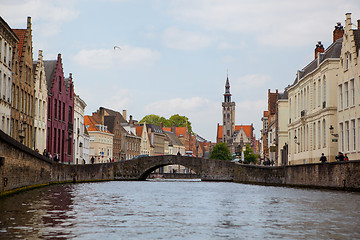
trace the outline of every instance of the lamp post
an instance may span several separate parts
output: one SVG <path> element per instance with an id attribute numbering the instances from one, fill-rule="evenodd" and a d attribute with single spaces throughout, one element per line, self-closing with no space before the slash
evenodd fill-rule
<path id="1" fill-rule="evenodd" d="M 330 129 L 330 134 L 335 137 L 338 137 L 339 135 L 334 133 L 334 127 L 331 125 L 330 124 L 329 131 Z"/>
<path id="2" fill-rule="evenodd" d="M 297 140 L 297 136 L 295 134 L 294 139 L 295 144 L 300 145 L 300 144 Z"/>

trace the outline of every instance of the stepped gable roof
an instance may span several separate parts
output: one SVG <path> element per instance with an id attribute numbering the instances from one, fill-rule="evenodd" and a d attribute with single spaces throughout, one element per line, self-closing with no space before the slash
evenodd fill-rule
<path id="1" fill-rule="evenodd" d="M 340 38 L 331 44 L 325 51 L 325 52 L 319 55 L 320 59 L 315 59 L 306 66 L 300 71 L 299 72 L 299 80 L 297 75 L 296 78 L 294 82 L 291 86 L 295 85 L 298 81 L 308 74 L 315 70 L 319 65 L 327 59 L 338 58 L 340 58 L 342 45 L 343 38 Z"/>
<path id="2" fill-rule="evenodd" d="M 15 34 L 16 34 L 19 39 L 18 45 L 19 57 L 18 55 L 19 59 L 19 63 L 22 55 L 24 42 L 27 29 L 12 29 Z"/>
<path id="3" fill-rule="evenodd" d="M 52 82 L 54 77 L 55 69 L 57 64 L 57 60 L 45 60 L 43 61 L 44 63 L 45 72 L 46 78 L 48 91 L 49 93 L 52 85 Z"/>
<path id="4" fill-rule="evenodd" d="M 86 115 L 85 117 L 84 115 L 84 125 L 87 126 L 88 126 L 87 131 L 89 132 L 94 131 L 98 131 L 108 133 L 112 133 L 109 130 L 103 131 L 96 126 L 101 124 L 97 122 L 94 118 L 94 117 Z"/>
<path id="5" fill-rule="evenodd" d="M 241 130 L 242 128 L 247 136 L 248 137 L 252 137 L 252 125 L 235 125 L 235 132 Z M 218 125 L 217 137 L 218 139 L 222 139 L 223 135 L 222 137 L 223 131 L 223 127 L 222 125 Z"/>
<path id="6" fill-rule="evenodd" d="M 168 131 L 164 130 L 163 132 L 164 132 L 169 139 L 169 140 L 172 145 L 183 146 L 184 146 L 180 140 L 177 136 L 176 133 L 175 133 Z"/>

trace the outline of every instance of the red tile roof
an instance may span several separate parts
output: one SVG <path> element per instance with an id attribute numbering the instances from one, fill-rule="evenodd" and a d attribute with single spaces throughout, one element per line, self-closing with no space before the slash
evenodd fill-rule
<path id="1" fill-rule="evenodd" d="M 111 132 L 109 130 L 105 131 L 101 131 L 96 125 L 100 124 L 95 120 L 96 119 L 92 116 L 90 116 L 86 115 L 85 117 L 84 115 L 84 125 L 89 127 L 87 129 L 88 132 L 95 131 L 99 131 L 109 133 Z"/>
<path id="2" fill-rule="evenodd" d="M 143 126 L 136 126 L 136 132 L 139 137 L 142 137 Z"/>
<path id="3" fill-rule="evenodd" d="M 18 37 L 19 39 L 18 45 L 19 55 L 19 63 L 22 55 L 23 46 L 26 33 L 27 29 L 12 29 Z"/>
<path id="4" fill-rule="evenodd" d="M 175 132 L 178 138 L 179 137 L 180 137 L 181 134 L 183 138 L 184 136 L 185 138 L 185 135 L 187 131 L 186 132 L 186 127 L 177 127 L 175 128 Z M 171 127 L 164 127 L 163 130 L 171 132 Z"/>
<path id="5" fill-rule="evenodd" d="M 235 131 L 240 131 L 238 130 L 243 129 L 244 131 L 247 136 L 248 137 L 252 137 L 252 125 L 235 125 Z M 223 131 L 223 127 L 222 125 L 218 125 L 217 133 L 217 137 L 218 139 L 222 139 Z"/>

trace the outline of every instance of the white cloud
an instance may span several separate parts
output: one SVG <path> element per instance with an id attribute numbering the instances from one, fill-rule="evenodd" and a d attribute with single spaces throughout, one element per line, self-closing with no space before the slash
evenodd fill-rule
<path id="1" fill-rule="evenodd" d="M 163 32 L 162 37 L 165 44 L 168 48 L 178 49 L 183 50 L 196 50 L 206 48 L 210 46 L 212 42 L 212 41 L 211 37 L 199 32 L 196 32 L 182 31 L 175 27 L 169 27 Z"/>
<path id="2" fill-rule="evenodd" d="M 360 12 L 360 6 L 357 0 L 350 0 L 343 4 L 339 4 L 338 0 L 305 0 L 301 2 L 278 0 L 269 1 L 265 0 L 248 1 L 230 0 L 225 1 L 215 0 L 204 0 L 200 1 L 184 0 L 172 0 L 172 9 L 167 13 L 175 19 L 175 20 L 200 26 L 207 30 L 217 30 L 231 32 L 237 32 L 242 36 L 248 38 L 253 36 L 258 42 L 265 45 L 280 46 L 296 46 L 308 44 L 321 39 L 328 39 L 334 25 L 339 21 L 344 22 L 346 12 Z"/>
<path id="3" fill-rule="evenodd" d="M 75 3 L 78 1 L 68 0 L 57 1 L 39 0 L 17 0 L 13 1 L 8 1 L 5 3 L 4 1 L 0 3 L 0 14 L 5 20 L 13 28 L 26 28 L 26 24 L 27 20 L 24 16 L 32 16 L 32 22 L 37 22 L 33 26 L 34 30 L 43 36 L 53 36 L 59 33 L 63 23 L 71 21 L 76 18 L 79 14 L 79 12 L 75 10 Z"/>
<path id="4" fill-rule="evenodd" d="M 271 77 L 267 75 L 255 74 L 249 74 L 251 75 L 247 75 L 237 78 L 231 85 L 231 87 L 236 91 L 238 91 L 246 89 L 250 89 L 259 88 L 263 89 L 270 81 L 271 83 Z"/>
<path id="5" fill-rule="evenodd" d="M 115 67 L 128 66 L 141 64 L 144 65 L 149 65 L 156 61 L 160 58 L 160 53 L 156 51 L 147 48 L 133 47 L 125 45 L 127 46 L 120 46 L 121 49 L 112 47 L 108 49 L 92 49 L 90 50 L 84 49 L 80 51 L 74 56 L 71 58 L 74 62 L 80 65 L 86 66 L 90 68 L 101 69 L 109 69 Z"/>

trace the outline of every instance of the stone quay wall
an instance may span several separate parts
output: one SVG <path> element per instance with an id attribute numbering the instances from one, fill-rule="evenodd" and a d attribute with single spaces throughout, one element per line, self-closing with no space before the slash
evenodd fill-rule
<path id="1" fill-rule="evenodd" d="M 274 167 L 250 165 L 244 165 L 236 164 L 234 171 L 234 182 L 256 184 L 300 187 L 321 188 L 355 191 L 360 191 L 360 160 L 354 160 L 356 161 L 323 163 L 307 164 Z"/>
<path id="2" fill-rule="evenodd" d="M 159 167 L 172 164 L 179 164 L 189 168 L 196 172 L 202 180 L 209 181 L 231 181 L 243 183 L 300 187 L 326 188 L 343 190 L 360 191 L 360 161 L 339 162 L 334 162 L 323 164 L 310 164 L 273 167 L 250 165 L 245 165 L 219 160 L 210 160 L 190 157 L 178 156 L 160 156 L 141 158 L 133 160 L 112 163 L 77 165 L 72 165 L 56 163 L 18 142 L 1 131 L 0 132 L 0 196 L 23 190 L 55 183 L 96 181 L 123 180 L 144 180 L 151 172 Z"/>

